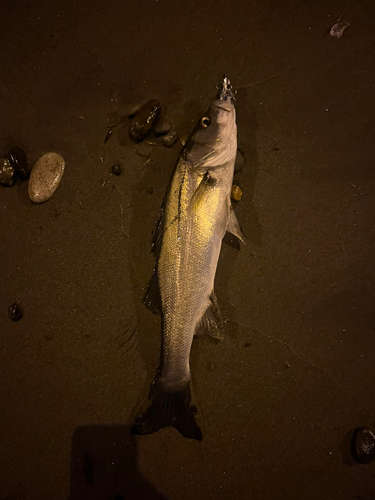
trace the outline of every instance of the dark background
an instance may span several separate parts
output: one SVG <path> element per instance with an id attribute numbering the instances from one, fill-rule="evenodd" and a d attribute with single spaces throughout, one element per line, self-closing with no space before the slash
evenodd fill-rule
<path id="1" fill-rule="evenodd" d="M 137 487 L 140 498 L 306 499 L 375 499 L 375 466 L 350 466 L 344 463 L 339 446 L 349 430 L 362 424 L 375 428 L 374 372 L 375 338 L 374 192 L 375 188 L 374 1 L 165 1 L 11 1 L 0 3 L 0 142 L 3 155 L 14 144 L 24 147 L 32 164 L 44 151 L 55 150 L 66 159 L 66 172 L 56 194 L 44 205 L 32 205 L 27 194 L 27 182 L 1 189 L 0 430 L 0 499 L 95 498 L 136 498 L 129 493 Z M 224 245 L 217 273 L 216 294 L 227 321 L 225 341 L 216 344 L 204 338 L 195 340 L 191 359 L 195 399 L 204 436 L 203 443 L 191 442 L 170 428 L 145 438 L 131 438 L 128 427 L 151 382 L 159 357 L 160 320 L 145 309 L 141 300 L 154 263 L 149 251 L 151 231 L 181 144 L 166 150 L 160 144 L 135 146 L 127 137 L 127 115 L 132 107 L 151 98 L 160 98 L 180 137 L 189 133 L 212 99 L 216 85 L 224 71 L 239 90 L 236 101 L 239 145 L 248 163 L 236 179 L 245 194 L 235 209 L 249 244 L 239 250 Z M 24 309 L 24 319 L 12 324 L 6 310 L 17 297 Z M 341 39 L 334 39 L 328 32 L 340 17 L 351 24 Z M 111 165 L 119 160 L 124 172 L 119 178 L 111 174 Z M 104 139 L 110 125 L 118 125 L 105 145 Z"/>

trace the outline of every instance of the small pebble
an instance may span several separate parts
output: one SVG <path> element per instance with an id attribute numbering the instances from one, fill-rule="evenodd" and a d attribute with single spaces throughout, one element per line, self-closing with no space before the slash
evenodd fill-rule
<path id="1" fill-rule="evenodd" d="M 115 163 L 112 167 L 112 173 L 116 175 L 120 175 L 122 172 L 122 171 L 121 167 L 119 163 Z"/>
<path id="2" fill-rule="evenodd" d="M 139 109 L 135 116 L 131 119 L 130 124 L 129 135 L 130 139 L 136 142 L 141 142 L 149 136 L 155 122 L 160 115 L 161 111 L 161 105 L 159 101 L 152 99 Z"/>
<path id="3" fill-rule="evenodd" d="M 375 436 L 371 430 L 365 427 L 360 427 L 354 430 L 351 442 L 351 448 L 353 457 L 356 462 L 360 464 L 368 464 L 375 459 Z"/>
<path id="4" fill-rule="evenodd" d="M 15 171 L 14 167 L 10 164 L 9 160 L 5 158 L 1 158 L 0 161 L 0 184 L 4 185 L 5 186 L 11 186 L 14 184 L 15 180 Z"/>
<path id="5" fill-rule="evenodd" d="M 8 315 L 11 320 L 16 322 L 20 320 L 23 316 L 23 314 L 19 304 L 18 301 L 15 301 L 8 309 Z"/>
<path id="6" fill-rule="evenodd" d="M 49 152 L 40 157 L 35 164 L 31 172 L 28 188 L 29 198 L 35 203 L 41 203 L 49 200 L 56 190 L 62 178 L 65 167 L 65 160 L 58 154 L 53 152 Z"/>
<path id="7" fill-rule="evenodd" d="M 30 171 L 28 167 L 26 155 L 24 151 L 18 146 L 14 146 L 9 150 L 8 155 L 9 161 L 14 168 L 18 176 L 22 181 L 27 180 L 30 176 Z"/>
<path id="8" fill-rule="evenodd" d="M 162 141 L 164 146 L 170 148 L 176 143 L 177 139 L 177 133 L 174 131 L 172 131 L 163 137 Z"/>
<path id="9" fill-rule="evenodd" d="M 231 195 L 231 199 L 235 200 L 236 201 L 240 201 L 242 197 L 242 191 L 240 187 L 236 185 L 234 185 L 232 186 Z"/>
<path id="10" fill-rule="evenodd" d="M 244 155 L 240 152 L 242 151 L 237 150 L 237 154 L 234 169 L 234 173 L 237 173 L 242 171 L 246 162 Z"/>
<path id="11" fill-rule="evenodd" d="M 157 122 L 153 129 L 156 136 L 159 136 L 167 134 L 170 130 L 171 128 L 171 124 L 168 119 L 162 116 Z"/>

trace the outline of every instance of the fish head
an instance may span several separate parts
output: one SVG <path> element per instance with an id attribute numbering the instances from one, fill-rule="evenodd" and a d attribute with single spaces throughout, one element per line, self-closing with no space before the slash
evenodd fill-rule
<path id="1" fill-rule="evenodd" d="M 209 108 L 200 119 L 194 130 L 186 143 L 183 153 L 186 160 L 192 167 L 200 172 L 204 172 L 213 168 L 234 163 L 236 157 L 237 145 L 237 137 L 236 114 L 232 100 L 229 96 L 226 100 L 218 99 L 213 101 Z"/>

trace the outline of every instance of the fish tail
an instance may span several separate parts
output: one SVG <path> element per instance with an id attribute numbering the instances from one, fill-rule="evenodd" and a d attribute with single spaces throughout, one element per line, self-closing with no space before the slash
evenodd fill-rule
<path id="1" fill-rule="evenodd" d="M 136 419 L 131 430 L 134 435 L 145 435 L 157 432 L 159 429 L 171 426 L 175 428 L 184 437 L 201 441 L 202 439 L 202 432 L 195 420 L 196 408 L 190 404 L 191 399 L 190 384 L 186 385 L 183 389 L 176 391 L 167 391 L 156 383 L 153 388 L 150 406 Z"/>

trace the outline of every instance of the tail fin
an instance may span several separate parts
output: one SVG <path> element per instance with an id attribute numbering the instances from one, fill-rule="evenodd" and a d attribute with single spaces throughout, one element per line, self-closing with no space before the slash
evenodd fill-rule
<path id="1" fill-rule="evenodd" d="M 168 392 L 159 387 L 154 386 L 151 404 L 135 421 L 131 429 L 132 434 L 141 435 L 152 434 L 162 428 L 172 426 L 185 437 L 202 441 L 202 432 L 195 420 L 196 408 L 190 405 L 191 396 L 190 393 L 190 386 L 188 385 L 182 391 L 176 392 Z"/>

